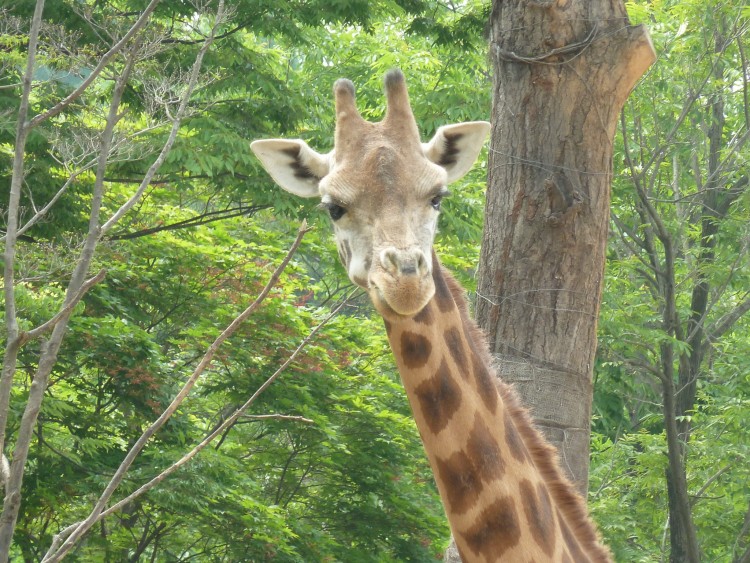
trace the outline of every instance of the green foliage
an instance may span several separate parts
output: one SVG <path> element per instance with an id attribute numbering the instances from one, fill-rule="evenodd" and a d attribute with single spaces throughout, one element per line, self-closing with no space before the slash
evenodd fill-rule
<path id="1" fill-rule="evenodd" d="M 405 69 L 425 139 L 444 123 L 488 118 L 490 93 L 481 46 L 482 5 L 467 5 L 464 14 L 418 1 L 293 3 L 237 0 L 226 3 L 235 14 L 207 55 L 203 74 L 173 148 L 143 198 L 99 245 L 94 266 L 108 272 L 76 308 L 46 392 L 24 482 L 23 503 L 14 540 L 14 557 L 38 561 L 59 529 L 85 517 L 130 446 L 172 399 L 208 345 L 259 292 L 287 249 L 301 217 L 317 224 L 267 301 L 221 350 L 188 399 L 139 456 L 115 497 L 120 499 L 176 461 L 253 394 L 351 287 L 337 259 L 323 213 L 277 189 L 248 150 L 252 139 L 274 136 L 303 137 L 323 151 L 331 147 L 333 123 L 331 85 L 342 75 L 356 81 L 363 114 L 377 120 L 383 109 L 381 75 L 395 65 Z M 249 413 L 188 465 L 89 534 L 71 558 L 82 561 L 171 560 L 246 561 L 428 561 L 442 553 L 450 533 L 380 323 L 360 296 L 344 313 L 333 320 L 278 381 L 257 399 Z M 59 198 L 42 220 L 28 229 L 18 249 L 18 314 L 22 330 L 40 325 L 59 308 L 87 226 L 99 136 L 123 57 L 118 55 L 81 98 L 32 134 L 25 153 L 28 166 L 22 198 L 21 225 L 57 194 Z M 161 3 L 143 40 L 149 54 L 137 62 L 126 90 L 106 173 L 105 220 L 130 198 L 165 140 L 185 78 L 210 22 L 189 3 Z M 32 99 L 32 116 L 48 109 L 79 86 L 109 46 L 110 35 L 122 34 L 145 4 L 139 0 L 48 3 Z M 477 252 L 484 170 L 477 168 L 446 204 L 440 245 L 451 252 L 450 266 L 470 281 Z M 0 37 L 0 113 L 17 111 L 32 1 L 16 2 Z M 39 343 L 22 348 L 11 405 L 10 440 L 14 437 L 39 354 Z M 0 195 L 6 201 L 15 132 L 12 118 L 0 122 Z"/>
<path id="2" fill-rule="evenodd" d="M 265 137 L 300 137 L 323 152 L 331 148 L 333 125 L 331 86 L 342 75 L 354 80 L 362 114 L 373 121 L 383 116 L 382 74 L 393 66 L 403 68 L 424 139 L 445 123 L 488 118 L 491 92 L 482 36 L 490 4 L 474 1 L 455 6 L 411 0 L 388 2 L 282 2 L 267 0 L 232 0 L 234 16 L 206 57 L 206 70 L 173 149 L 141 201 L 100 245 L 94 266 L 107 268 L 107 277 L 76 308 L 43 404 L 26 475 L 13 556 L 38 561 L 57 531 L 85 516 L 134 440 L 174 396 L 210 342 L 256 296 L 283 255 L 301 218 L 315 225 L 269 299 L 220 351 L 188 400 L 140 456 L 118 494 L 123 497 L 183 455 L 247 399 L 351 287 L 339 263 L 323 213 L 277 189 L 248 150 L 250 140 Z M 449 533 L 381 326 L 361 295 L 319 335 L 283 376 L 258 399 L 249 413 L 188 465 L 90 534 L 71 558 L 82 561 L 173 560 L 240 561 L 432 561 L 444 548 Z M 626 111 L 641 128 L 628 133 L 629 152 L 642 166 L 657 149 L 670 153 L 653 173 L 652 201 L 681 252 L 675 265 L 678 314 L 690 315 L 692 282 L 702 275 L 713 287 L 711 323 L 738 305 L 750 283 L 747 258 L 748 193 L 734 201 L 715 239 L 715 259 L 698 267 L 702 224 L 684 209 L 698 194 L 694 170 L 707 177 L 711 102 L 722 93 L 728 131 L 719 158 L 726 161 L 747 150 L 732 144 L 747 134 L 743 80 L 737 37 L 719 56 L 713 52 L 714 30 L 722 19 L 743 30 L 750 15 L 741 2 L 628 2 L 631 19 L 649 24 L 660 59 L 634 94 Z M 688 358 L 692 349 L 663 326 L 663 306 L 643 255 L 632 252 L 626 237 L 612 240 L 600 322 L 600 353 L 596 366 L 590 509 L 619 561 L 655 561 L 664 553 L 667 512 L 665 438 L 658 379 L 651 370 L 665 345 Z M 58 310 L 87 225 L 97 141 L 122 58 L 116 59 L 85 95 L 30 137 L 21 224 L 72 180 L 45 218 L 30 228 L 18 249 L 18 312 L 22 330 L 38 326 Z M 739 548 L 738 534 L 747 505 L 747 481 L 742 471 L 750 462 L 746 423 L 750 415 L 748 320 L 743 318 L 712 347 L 704 363 L 691 420 L 688 479 L 701 546 L 707 560 L 729 561 Z M 183 79 L 202 43 L 208 21 L 188 2 L 161 2 L 147 37 L 155 47 L 138 65 L 126 90 L 115 150 L 108 164 L 104 213 L 107 218 L 131 196 L 166 137 Z M 43 112 L 79 85 L 109 44 L 102 27 L 121 34 L 144 1 L 46 3 L 46 29 L 32 99 L 32 113 Z M 474 287 L 486 170 L 484 157 L 444 203 L 436 249 L 469 291 Z M 16 2 L 0 37 L 0 116 L 17 110 L 32 1 Z M 613 184 L 613 213 L 635 238 L 650 236 L 628 178 L 619 173 Z M 33 343 L 22 349 L 11 403 L 10 440 L 15 435 L 41 345 Z M 0 120 L 0 197 L 6 201 L 15 134 L 12 118 Z M 746 163 L 723 172 L 727 185 L 747 174 Z M 621 143 L 615 157 L 616 171 L 628 168 Z M 685 100 L 701 92 L 675 131 Z"/>
<path id="3" fill-rule="evenodd" d="M 747 337 L 750 326 L 745 314 L 721 331 L 721 323 L 746 300 L 750 273 L 747 257 L 748 219 L 746 144 L 748 89 L 744 52 L 750 20 L 741 2 L 628 2 L 631 19 L 648 24 L 659 58 L 632 96 L 625 110 L 614 161 L 623 172 L 613 182 L 614 237 L 611 241 L 600 320 L 599 361 L 596 368 L 595 412 L 590 505 L 618 561 L 652 561 L 669 556 L 669 507 L 665 480 L 666 448 L 663 392 L 672 369 L 677 399 L 682 401 L 692 380 L 696 380 L 694 398 L 676 412 L 684 453 L 689 497 L 701 552 L 707 561 L 738 561 L 748 539 L 740 534 L 748 509 L 746 466 L 750 463 L 747 433 L 735 425 L 738 417 L 748 417 Z M 700 295 L 705 289 L 707 304 L 702 310 Z M 687 368 L 698 360 L 700 364 L 690 373 Z M 699 315 L 699 329 L 692 323 Z M 675 312 L 669 317 L 670 302 Z"/>

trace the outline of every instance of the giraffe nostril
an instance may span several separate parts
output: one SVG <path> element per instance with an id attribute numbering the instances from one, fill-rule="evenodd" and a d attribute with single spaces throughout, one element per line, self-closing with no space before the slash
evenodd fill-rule
<path id="1" fill-rule="evenodd" d="M 420 275 L 424 276 L 429 273 L 429 268 L 424 254 L 420 251 L 417 258 L 417 269 Z"/>
<path id="2" fill-rule="evenodd" d="M 381 264 L 384 269 L 390 273 L 393 274 L 397 273 L 399 269 L 399 262 L 396 250 L 394 249 L 385 249 L 381 254 Z"/>

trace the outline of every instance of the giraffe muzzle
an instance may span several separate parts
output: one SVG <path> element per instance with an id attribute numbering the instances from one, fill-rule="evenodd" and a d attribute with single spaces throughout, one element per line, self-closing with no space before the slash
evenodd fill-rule
<path id="1" fill-rule="evenodd" d="M 381 251 L 370 274 L 370 296 L 377 310 L 384 316 L 391 316 L 395 314 L 401 316 L 411 316 L 421 311 L 433 296 L 435 290 L 431 272 L 430 264 L 425 255 L 420 249 L 411 249 L 405 250 L 393 248 L 387 248 Z"/>

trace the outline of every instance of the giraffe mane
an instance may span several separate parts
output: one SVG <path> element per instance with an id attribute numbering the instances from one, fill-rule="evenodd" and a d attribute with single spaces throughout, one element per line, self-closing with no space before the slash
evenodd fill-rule
<path id="1" fill-rule="evenodd" d="M 535 427 L 528 409 L 523 406 L 512 386 L 506 383 L 499 377 L 490 353 L 486 336 L 470 316 L 465 290 L 455 279 L 449 271 L 441 265 L 440 267 L 448 288 L 455 302 L 468 335 L 472 339 L 481 360 L 487 366 L 506 409 L 521 436 L 534 464 L 539 471 L 551 496 L 555 500 L 560 512 L 558 517 L 562 525 L 568 525 L 572 533 L 582 545 L 587 546 L 593 558 L 592 563 L 606 563 L 611 561 L 611 555 L 601 542 L 598 532 L 590 523 L 585 501 L 562 471 L 557 450 L 544 439 L 540 431 Z"/>

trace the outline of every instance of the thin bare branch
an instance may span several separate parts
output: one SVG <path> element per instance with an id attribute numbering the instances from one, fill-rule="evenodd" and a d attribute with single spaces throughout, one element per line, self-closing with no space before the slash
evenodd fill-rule
<path id="1" fill-rule="evenodd" d="M 160 0 L 152 0 L 145 8 L 138 19 L 128 31 L 111 49 L 104 54 L 97 65 L 80 85 L 64 99 L 48 110 L 34 117 L 28 124 L 28 129 L 34 128 L 42 122 L 57 115 L 83 94 L 83 93 L 106 67 L 114 56 L 121 51 L 130 40 L 145 26 Z"/>
<path id="2" fill-rule="evenodd" d="M 267 205 L 248 206 L 238 205 L 240 206 L 221 210 L 213 211 L 209 211 L 174 223 L 141 229 L 133 232 L 120 233 L 116 233 L 107 237 L 108 240 L 128 240 L 150 235 L 158 232 L 175 230 L 189 228 L 235 217 L 244 216 L 248 217 L 253 215 L 259 211 L 271 207 Z"/>
<path id="3" fill-rule="evenodd" d="M 254 420 L 286 420 L 303 422 L 307 423 L 314 424 L 314 421 L 308 418 L 301 416 L 292 415 L 274 414 L 266 414 L 264 415 L 245 415 L 244 418 Z M 343 305 L 343 303 L 337 307 L 336 310 L 337 312 Z"/>
<path id="4" fill-rule="evenodd" d="M 29 34 L 27 63 L 23 78 L 23 85 L 16 126 L 15 148 L 8 205 L 8 214 L 5 241 L 4 264 L 4 281 L 6 344 L 2 373 L 0 377 L 0 455 L 4 452 L 5 435 L 13 377 L 15 372 L 19 345 L 17 341 L 18 331 L 15 296 L 15 257 L 18 232 L 19 205 L 24 173 L 24 161 L 26 142 L 29 130 L 26 124 L 29 108 L 29 102 L 40 28 L 41 28 L 44 0 L 37 0 Z M 0 560 L 7 560 L 7 554 L 3 556 L 2 539 L 0 537 Z"/>
<path id="5" fill-rule="evenodd" d="M 40 220 L 44 217 L 59 199 L 66 192 L 69 187 L 77 177 L 91 168 L 95 161 L 93 160 L 81 168 L 70 174 L 68 178 L 47 204 L 36 212 L 17 232 L 17 236 L 22 235 L 32 227 Z M 0 240 L 5 239 L 4 235 Z"/>
<path id="6" fill-rule="evenodd" d="M 702 498 L 706 490 L 722 475 L 731 469 L 734 465 L 727 465 L 720 469 L 710 477 L 704 484 L 698 492 L 691 496 L 690 506 L 693 506 Z"/>
<path id="7" fill-rule="evenodd" d="M 707 337 L 709 341 L 714 341 L 721 337 L 725 333 L 732 328 L 737 321 L 746 313 L 750 310 L 750 297 L 748 297 L 734 308 L 734 309 L 724 315 L 715 323 L 707 329 Z"/>

